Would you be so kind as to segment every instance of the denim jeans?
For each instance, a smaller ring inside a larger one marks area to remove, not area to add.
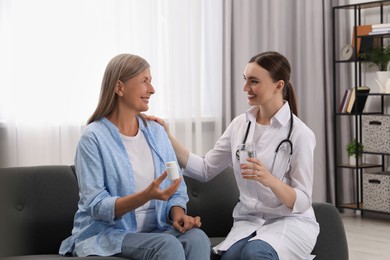
[[[252,235],[247,237],[240,240],[234,244],[225,252],[221,255],[221,260],[240,260],[238,259],[246,260],[265,259],[272,260],[279,260],[278,254],[273,248],[273,247],[266,242],[261,240],[247,241],[254,236]]]
[[[183,234],[173,229],[163,231],[157,230],[150,233],[130,233],[126,235],[122,243],[122,253],[117,255],[117,256],[130,259],[139,260],[143,259],[164,260],[206,260],[210,259],[211,246],[210,241],[206,234],[201,230],[197,228],[190,229]]]

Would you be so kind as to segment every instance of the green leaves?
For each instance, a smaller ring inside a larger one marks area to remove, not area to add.
[[[362,143],[356,141],[356,139],[354,139],[346,145],[346,150],[349,156],[352,156],[356,154],[359,156],[361,156],[364,148]]]
[[[362,62],[369,63],[369,67],[376,66],[378,66],[379,70],[382,71],[386,71],[390,61],[390,44],[389,46],[383,47],[375,47],[366,51],[366,52],[359,54],[359,57]]]

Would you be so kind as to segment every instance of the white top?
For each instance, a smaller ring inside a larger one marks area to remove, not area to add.
[[[135,192],[139,192],[143,190],[149,186],[154,179],[154,168],[152,156],[149,146],[142,131],[138,131],[137,135],[133,137],[127,136],[120,134],[122,140],[126,150],[134,173],[135,187]],[[153,199],[135,210],[136,217],[137,223],[137,232],[149,232],[157,228],[157,221],[154,203]]]
[[[264,125],[256,123],[256,124],[255,128],[256,127],[253,138],[253,142],[257,143],[263,135],[267,129],[268,129],[269,125]]]
[[[314,151],[316,142],[314,134],[299,118],[294,115],[293,129],[290,139],[293,144],[293,152],[290,165],[287,165],[289,154],[285,144],[279,152],[274,167],[273,174],[277,176],[290,186],[295,189],[297,197],[293,209],[289,209],[279,201],[270,189],[255,181],[247,180],[242,178],[238,161],[235,154],[238,146],[243,140],[247,126],[247,122],[252,121],[247,141],[256,143],[257,158],[270,170],[273,162],[276,148],[281,141],[287,138],[290,126],[290,108],[286,101],[282,107],[271,120],[270,124],[261,135],[255,135],[256,123],[256,116],[259,108],[256,106],[235,118],[215,145],[203,158],[191,153],[184,174],[200,181],[209,181],[229,165],[232,164],[240,193],[240,200],[233,211],[234,223],[233,227],[225,241],[213,248],[214,252],[219,253],[226,250],[237,241],[255,232],[256,236],[251,239],[261,239],[267,241],[278,253],[280,259],[304,259],[309,256],[315,244],[319,230],[319,226],[315,218],[314,212],[311,206],[312,202]],[[259,140],[253,140],[257,136]]]

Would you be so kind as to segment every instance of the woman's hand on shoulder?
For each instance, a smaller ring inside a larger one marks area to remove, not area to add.
[[[165,131],[169,134],[169,128],[168,123],[167,123],[161,118],[151,115],[142,114],[145,119],[149,121],[154,121],[158,123],[164,127]]]

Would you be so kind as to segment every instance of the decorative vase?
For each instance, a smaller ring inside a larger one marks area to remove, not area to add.
[[[377,71],[376,74],[377,78],[375,80],[379,86],[380,92],[381,93],[390,93],[390,71]]]
[[[356,166],[356,159],[355,155],[351,155],[353,156],[349,156],[349,165],[354,166]],[[358,165],[361,165],[362,163],[362,158],[360,155],[358,158]]]

